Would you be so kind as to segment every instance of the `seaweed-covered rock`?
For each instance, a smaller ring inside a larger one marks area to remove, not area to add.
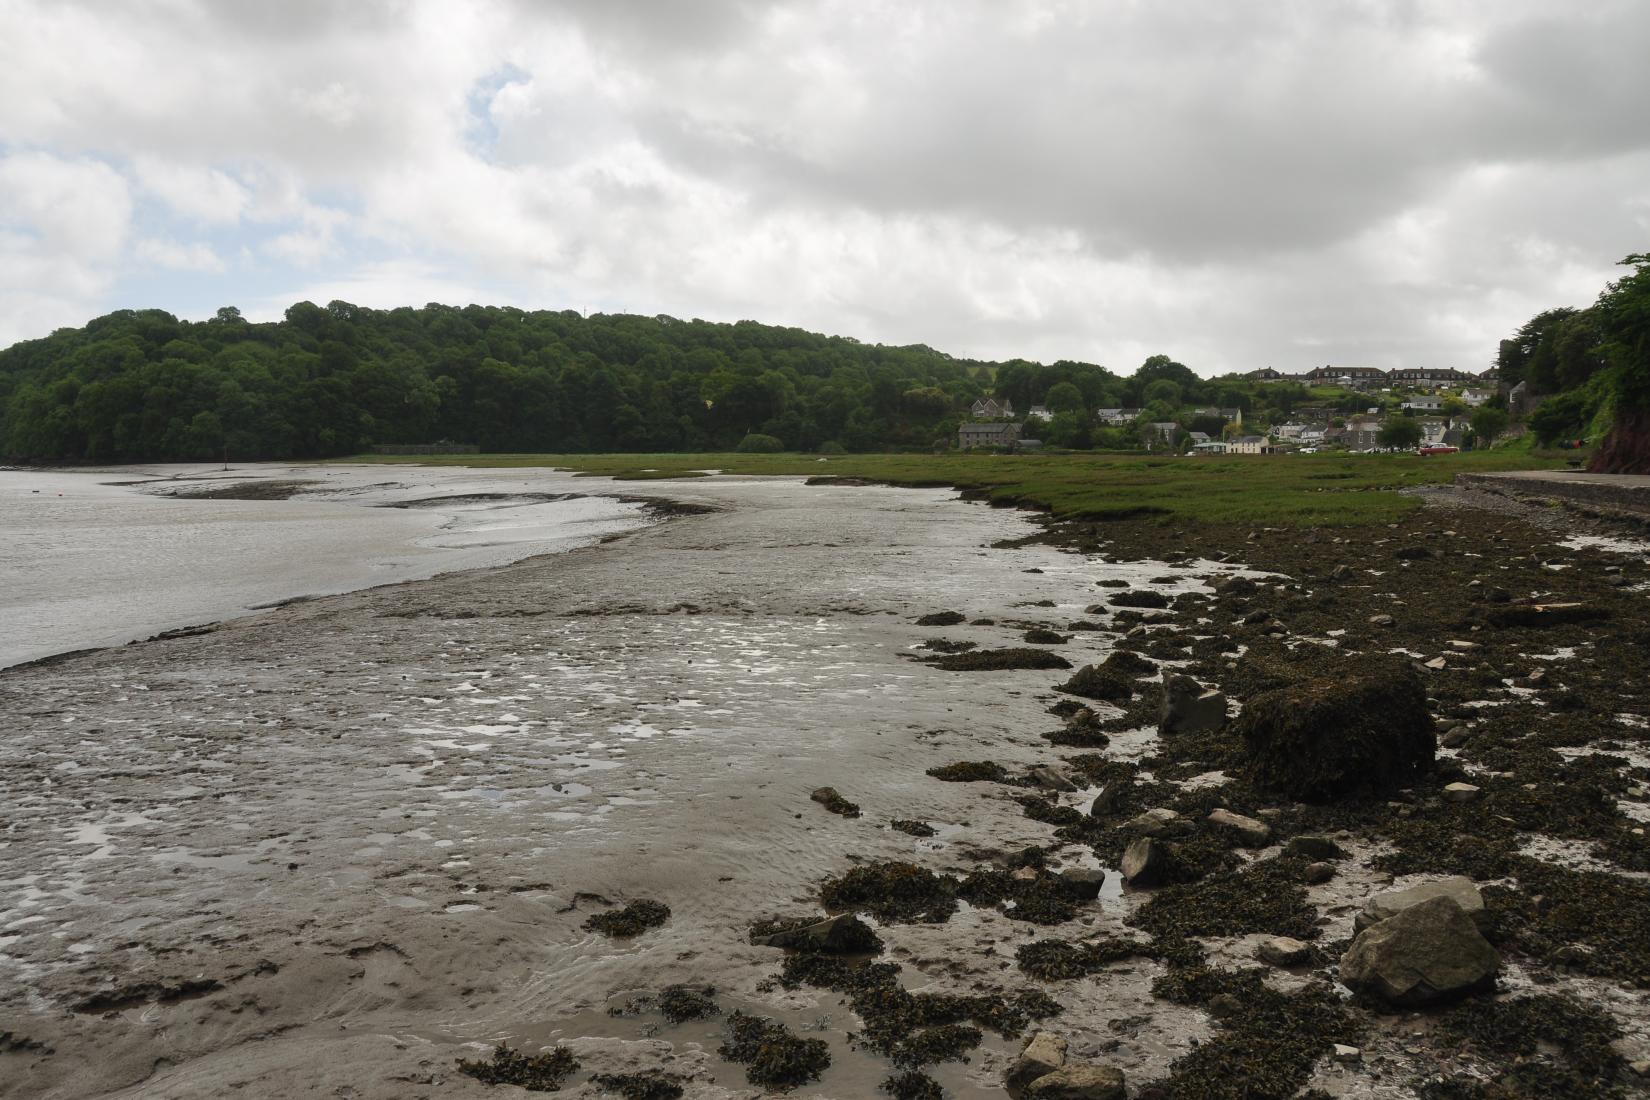
[[[1465,911],[1448,896],[1434,896],[1360,932],[1340,961],[1340,980],[1352,989],[1370,992],[1395,1005],[1405,1007],[1446,1002],[1493,988],[1500,958]]]
[[[1303,834],[1291,838],[1285,846],[1286,854],[1309,860],[1318,861],[1332,860],[1342,858],[1345,853],[1334,840],[1327,836]]]
[[[559,1045],[544,1053],[529,1056],[500,1043],[489,1061],[458,1060],[457,1065],[459,1072],[486,1084],[516,1085],[528,1091],[551,1092],[559,1090],[568,1078],[580,1068],[579,1059],[568,1049]]]
[[[881,942],[872,929],[852,913],[845,913],[822,920],[760,924],[751,930],[750,941],[753,945],[803,950],[833,954],[855,954],[874,953],[881,950]]]
[[[1234,725],[1246,748],[1251,781],[1259,788],[1308,802],[1327,802],[1345,798],[1385,794],[1413,783],[1433,766],[1435,755],[1434,723],[1428,713],[1424,687],[1412,671],[1397,665],[1384,665],[1338,677],[1312,678],[1259,694],[1249,701]]]
[[[1059,769],[1046,765],[1038,765],[1028,769],[1026,778],[1034,785],[1045,790],[1061,792],[1073,792],[1078,789],[1076,784]]]
[[[1110,653],[1100,665],[1104,668],[1114,670],[1132,677],[1140,677],[1156,672],[1157,666],[1153,661],[1130,650],[1120,649]]]
[[[924,626],[947,626],[956,625],[964,622],[967,618],[963,614],[953,611],[944,611],[925,615],[916,620],[917,625]]]
[[[1126,1094],[1123,1072],[1114,1067],[1099,1065],[1067,1065],[1031,1082],[1026,1091],[1027,1100],[1124,1100]]]
[[[816,789],[810,795],[811,800],[821,804],[832,813],[851,818],[858,818],[861,813],[859,806],[843,797],[834,787],[827,786]]]
[[[829,880],[821,887],[821,898],[827,908],[866,912],[886,922],[945,922],[956,910],[956,879],[936,875],[913,864],[891,861],[853,868],[841,877]]]
[[[1109,668],[1102,665],[1089,665],[1082,668],[1056,690],[1083,697],[1119,704],[1128,702],[1134,695],[1135,687],[1131,676],[1114,668]]]
[[[1271,828],[1266,823],[1255,818],[1239,814],[1224,808],[1217,808],[1208,815],[1207,820],[1209,824],[1236,837],[1240,844],[1249,847],[1264,847],[1270,842]]]
[[[1226,723],[1227,701],[1225,694],[1215,690],[1206,690],[1194,678],[1165,669],[1164,674],[1164,688],[1159,713],[1159,732],[1163,735],[1206,732],[1217,730]]]
[[[671,915],[670,908],[662,903],[646,899],[640,899],[629,903],[620,909],[593,915],[584,922],[583,928],[588,931],[596,931],[617,938],[633,937],[665,923]]]
[[[787,1090],[817,1079],[830,1064],[829,1045],[822,1039],[799,1039],[782,1024],[736,1012],[728,1020],[728,1038],[717,1050],[723,1057],[745,1065],[747,1078],[753,1084],[766,1088]]]
[[[947,782],[1004,782],[1008,776],[1006,769],[992,761],[963,761],[951,764],[938,766],[928,769],[926,775]]]
[[[1154,590],[1142,589],[1120,591],[1108,596],[1108,602],[1117,606],[1153,609],[1167,609],[1170,604],[1169,596]]]
[[[1056,631],[1045,627],[1035,627],[1026,631],[1022,637],[1025,642],[1033,644],[1053,645],[1064,644],[1070,639]]]
[[[932,837],[937,834],[937,830],[926,822],[914,819],[895,819],[890,822],[890,828],[914,837],[923,838]]]
[[[1055,653],[1046,650],[1026,647],[980,650],[931,658],[926,661],[933,667],[948,671],[995,671],[1025,669],[1041,670],[1052,669],[1064,670],[1072,667],[1069,661]]]

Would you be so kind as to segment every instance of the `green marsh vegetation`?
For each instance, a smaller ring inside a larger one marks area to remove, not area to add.
[[[1155,457],[1113,454],[976,455],[865,454],[830,457],[796,454],[670,454],[395,456],[358,456],[347,461],[459,465],[481,468],[550,467],[625,480],[704,475],[707,471],[728,475],[774,475],[856,480],[902,486],[955,487],[1004,505],[1024,505],[1049,510],[1055,518],[1114,520],[1137,518],[1264,526],[1309,527],[1395,522],[1420,505],[1395,490],[1450,483],[1456,474],[1563,466],[1563,459],[1528,453],[1488,451],[1441,456],[1340,454],[1207,457]]]

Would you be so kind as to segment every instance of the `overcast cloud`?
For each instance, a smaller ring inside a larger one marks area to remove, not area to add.
[[[1079,358],[1126,371],[1162,351],[1207,374],[1265,366],[1487,366],[1498,340],[1541,308],[1590,302],[1622,256],[1650,246],[1650,3],[1315,0],[804,2],[342,0],[0,0],[0,345],[119,308],[157,307],[198,319],[227,304],[266,320],[301,298],[385,307],[442,301],[758,320],[984,357]]]

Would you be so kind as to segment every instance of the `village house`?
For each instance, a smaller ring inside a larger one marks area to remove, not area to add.
[[[1467,388],[1462,391],[1461,400],[1470,407],[1481,407],[1488,403],[1495,395],[1495,391],[1491,389],[1473,388]]]
[[[1172,443],[1181,428],[1177,422],[1149,422],[1145,427],[1147,435],[1160,440],[1165,443]]]
[[[1442,408],[1443,398],[1438,396],[1428,396],[1422,395],[1404,399],[1401,409],[1425,412],[1436,412]]]
[[[995,448],[1012,449],[1020,438],[1020,426],[1014,422],[996,421],[979,423],[963,423],[958,430],[958,447],[962,450],[982,448]]]
[[[1379,388],[1388,384],[1389,378],[1388,373],[1378,368],[1362,367],[1339,367],[1327,365],[1308,372],[1305,377],[1309,385],[1318,386],[1335,385],[1353,389]]]
[[[1225,454],[1262,454],[1267,445],[1267,441],[1263,436],[1239,436],[1226,443]]]
[[[1052,420],[1052,415],[1050,411],[1047,407],[1040,405],[1033,405],[1027,410],[1026,418],[1028,421],[1032,420],[1047,421]]]
[[[1348,450],[1367,451],[1377,448],[1379,433],[1384,424],[1380,416],[1358,415],[1347,419],[1344,428],[1326,434],[1327,439],[1345,446]]]
[[[1014,416],[1013,406],[1008,398],[985,397],[977,400],[972,404],[970,411],[972,416],[981,419],[1008,419]]]
[[[1193,454],[1224,454],[1227,450],[1227,445],[1224,441],[1214,440],[1209,440],[1204,442],[1196,443],[1192,448]]]
[[[1102,408],[1095,411],[1096,418],[1102,425],[1115,427],[1126,426],[1136,420],[1141,415],[1142,410],[1138,408]]]
[[[1462,372],[1451,368],[1403,368],[1393,370],[1389,376],[1392,385],[1425,386],[1462,383],[1476,381],[1473,377]]]

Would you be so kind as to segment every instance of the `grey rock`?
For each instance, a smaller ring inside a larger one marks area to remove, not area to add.
[[[1444,801],[1454,803],[1465,803],[1477,800],[1481,795],[1481,789],[1475,785],[1463,782],[1451,782],[1442,789],[1442,797]]]
[[[1055,768],[1044,765],[1029,768],[1027,775],[1037,786],[1046,789],[1061,792],[1071,792],[1077,790],[1077,785]]]
[[[1285,846],[1285,852],[1289,855],[1316,861],[1331,860],[1342,858],[1345,853],[1331,838],[1319,835],[1302,834],[1291,838]]]
[[[1471,730],[1466,725],[1454,725],[1440,737],[1440,743],[1443,747],[1455,748],[1465,744],[1471,737]]]
[[[1058,1070],[1065,1065],[1068,1043],[1063,1037],[1047,1031],[1038,1031],[1030,1037],[1006,1075],[1006,1083],[1012,1088],[1022,1088],[1034,1081]]]
[[[1340,962],[1340,980],[1352,989],[1370,992],[1397,1006],[1406,1007],[1446,1002],[1493,988],[1500,958],[1465,911],[1449,896],[1436,894],[1360,932]]]
[[[1194,678],[1165,669],[1164,674],[1164,692],[1159,718],[1159,734],[1208,732],[1217,730],[1225,724],[1227,716],[1227,699],[1223,693],[1213,690],[1206,690]]]
[[[1125,1100],[1126,1095],[1123,1071],[1113,1067],[1097,1065],[1067,1065],[1031,1082],[1026,1094],[1029,1100]]]
[[[1096,795],[1090,808],[1090,816],[1107,816],[1116,813],[1130,784],[1126,782],[1115,780],[1104,785]]]
[[[1190,822],[1182,818],[1176,811],[1166,808],[1152,808],[1122,824],[1122,830],[1141,836],[1156,837],[1172,835],[1183,835],[1191,831],[1193,827]]]
[[[1486,918],[1482,896],[1475,884],[1465,876],[1453,876],[1400,890],[1384,892],[1371,897],[1355,919],[1355,929],[1361,931],[1430,899],[1441,896],[1450,898],[1476,923],[1482,925]]]
[[[1272,830],[1265,822],[1218,807],[1208,815],[1207,821],[1218,828],[1229,830],[1236,834],[1242,845],[1249,847],[1263,847],[1270,842]]]
[[[1098,897],[1106,878],[1104,870],[1080,868],[1069,868],[1061,871],[1059,875],[1067,895],[1080,900],[1092,900]]]
[[[1369,618],[1369,623],[1373,625],[1384,627],[1390,627],[1396,624],[1394,617],[1388,614],[1377,614]]]
[[[1311,948],[1307,943],[1288,937],[1279,936],[1265,939],[1258,944],[1255,953],[1257,958],[1273,966],[1282,967],[1292,967],[1302,965],[1311,959]]]
[[[1303,870],[1302,875],[1303,881],[1310,885],[1315,885],[1327,882],[1335,876],[1336,870],[1332,863],[1318,861],[1308,864]]]
[[[1121,861],[1121,872],[1125,882],[1132,886],[1151,886],[1160,883],[1166,876],[1171,863],[1170,851],[1164,842],[1148,837],[1143,837],[1134,841],[1126,848]]]

